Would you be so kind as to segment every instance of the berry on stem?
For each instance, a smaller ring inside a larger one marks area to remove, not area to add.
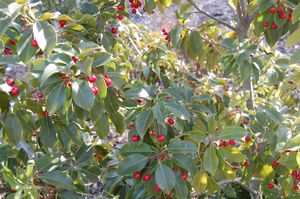
[[[276,167],[280,164],[276,161],[273,161],[272,165],[275,167]]]
[[[299,188],[299,186],[297,184],[293,186],[294,191],[295,190],[298,190]]]
[[[271,189],[275,188],[274,187],[274,182],[273,184],[272,182],[268,184],[268,188]]]
[[[59,21],[60,27],[64,27],[67,23],[67,21],[65,20],[61,20]]]
[[[118,10],[120,11],[124,9],[123,5],[121,4],[120,3],[117,7],[117,11]]]
[[[14,40],[10,39],[10,43],[13,45],[16,45],[17,42]]]
[[[131,141],[134,142],[138,142],[139,140],[139,136],[138,135],[134,135],[131,137]]]
[[[97,81],[97,77],[93,74],[88,77],[88,81],[91,83],[93,83]]]
[[[183,180],[186,181],[188,177],[188,174],[184,173],[181,174]]]
[[[250,142],[251,140],[251,136],[249,135],[248,134],[245,138],[246,143],[247,142]]]
[[[175,122],[173,118],[168,118],[168,124],[172,126],[172,124],[173,126]]]
[[[165,136],[163,135],[158,135],[157,137],[157,141],[160,142],[160,143],[165,141]]]
[[[120,21],[121,20],[125,17],[121,14],[118,14],[117,17]]]
[[[132,9],[132,14],[136,14],[137,13],[136,9]]]
[[[10,86],[14,86],[15,84],[14,79],[12,78],[6,78],[5,80],[6,84]]]
[[[96,157],[100,162],[103,158],[103,155],[101,154],[97,154]]]
[[[144,181],[149,181],[151,179],[151,175],[149,174],[145,174],[143,178]]]
[[[230,139],[232,140],[229,140],[229,144],[232,146],[233,146],[237,143],[236,142],[234,139]]]
[[[264,22],[263,25],[263,26],[267,28],[269,25],[269,23],[268,22]]]
[[[139,105],[140,104],[142,103],[142,99],[138,98],[137,97],[136,101]]]
[[[157,185],[155,185],[155,190],[159,192],[160,191],[161,191],[160,187]]]
[[[135,172],[133,176],[134,178],[138,180],[141,179],[141,173],[139,172]]]
[[[116,34],[118,31],[118,29],[114,27],[111,29],[111,33],[114,34]]]
[[[38,47],[38,45],[37,40],[32,40],[31,43],[32,46],[36,48]]]
[[[245,167],[249,167],[249,162],[244,162],[243,165]]]
[[[278,13],[283,13],[284,11],[282,7],[278,7],[277,10]]]
[[[12,52],[10,48],[5,48],[4,51],[5,54],[8,55],[12,54]]]
[[[95,93],[95,95],[99,93],[99,91],[97,87],[95,86],[92,86],[91,88],[94,95]]]
[[[104,75],[106,76],[103,76],[107,86],[108,88],[112,83],[112,81],[108,75]]]
[[[276,11],[277,10],[273,7],[271,8],[270,8],[269,12],[271,13],[275,13]]]
[[[15,87],[12,87],[10,91],[9,90],[10,95],[15,96],[17,96],[19,93],[19,88]]]
[[[72,56],[71,58],[74,63],[75,63],[79,60],[78,59],[76,56]]]
[[[286,19],[287,15],[283,13],[280,15],[280,19]]]

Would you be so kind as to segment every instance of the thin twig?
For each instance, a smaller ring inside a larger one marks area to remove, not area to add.
[[[130,42],[133,46],[136,51],[137,51],[140,56],[144,55],[142,53],[138,48],[130,36],[128,34],[128,38]]]
[[[228,28],[236,32],[238,32],[238,29],[223,21],[217,18],[201,9],[197,6],[193,0],[187,0],[198,12],[214,20]]]

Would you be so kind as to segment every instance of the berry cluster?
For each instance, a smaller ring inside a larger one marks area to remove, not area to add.
[[[165,36],[165,40],[169,42],[171,42],[171,39],[168,34],[169,34],[164,27],[162,30],[163,35]]]
[[[278,15],[278,17],[280,20],[286,20],[286,23],[291,23],[292,21],[292,12],[288,11],[288,9],[284,7],[280,6],[279,5],[276,9],[274,6],[269,9],[269,14],[273,15],[271,16],[273,17],[277,17],[277,16],[274,15]],[[263,24],[264,27],[267,28],[272,28],[270,29],[275,30],[279,28],[279,25],[274,22],[276,21],[274,21],[271,23],[267,22],[269,21],[264,21]]]

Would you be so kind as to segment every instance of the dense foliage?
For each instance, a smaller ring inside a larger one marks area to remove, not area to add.
[[[23,0],[0,0],[0,75],[0,193],[4,192],[7,198],[72,198],[93,197],[89,192],[89,184],[100,182],[104,184],[102,195],[108,198],[186,198],[299,198],[300,164],[300,113],[300,49],[296,49],[292,56],[282,56],[275,48],[278,42],[285,37],[287,46],[296,45],[300,40],[300,3],[296,0],[227,0],[235,13],[236,21],[225,22],[202,10],[194,1],[166,0],[125,1],[105,0],[78,1],[66,0],[35,1]],[[130,16],[142,13],[165,12],[170,5],[178,7],[176,14],[179,23],[170,30],[163,29],[161,33],[153,33],[131,21]],[[194,14],[207,16],[208,20],[193,28],[187,26],[186,21]],[[11,76],[8,71],[15,67],[26,68],[24,76]],[[125,143],[116,138],[116,132],[129,139]]]

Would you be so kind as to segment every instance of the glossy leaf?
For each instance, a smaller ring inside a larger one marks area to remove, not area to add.
[[[118,168],[118,172],[120,175],[124,175],[131,174],[134,172],[135,172],[139,171],[143,169],[147,163],[148,159],[149,158],[145,156],[140,154],[135,154],[127,157],[122,161],[120,163]]]
[[[156,183],[165,193],[169,193],[175,186],[175,176],[171,168],[170,168],[166,165],[162,163],[156,167],[155,174]]]

